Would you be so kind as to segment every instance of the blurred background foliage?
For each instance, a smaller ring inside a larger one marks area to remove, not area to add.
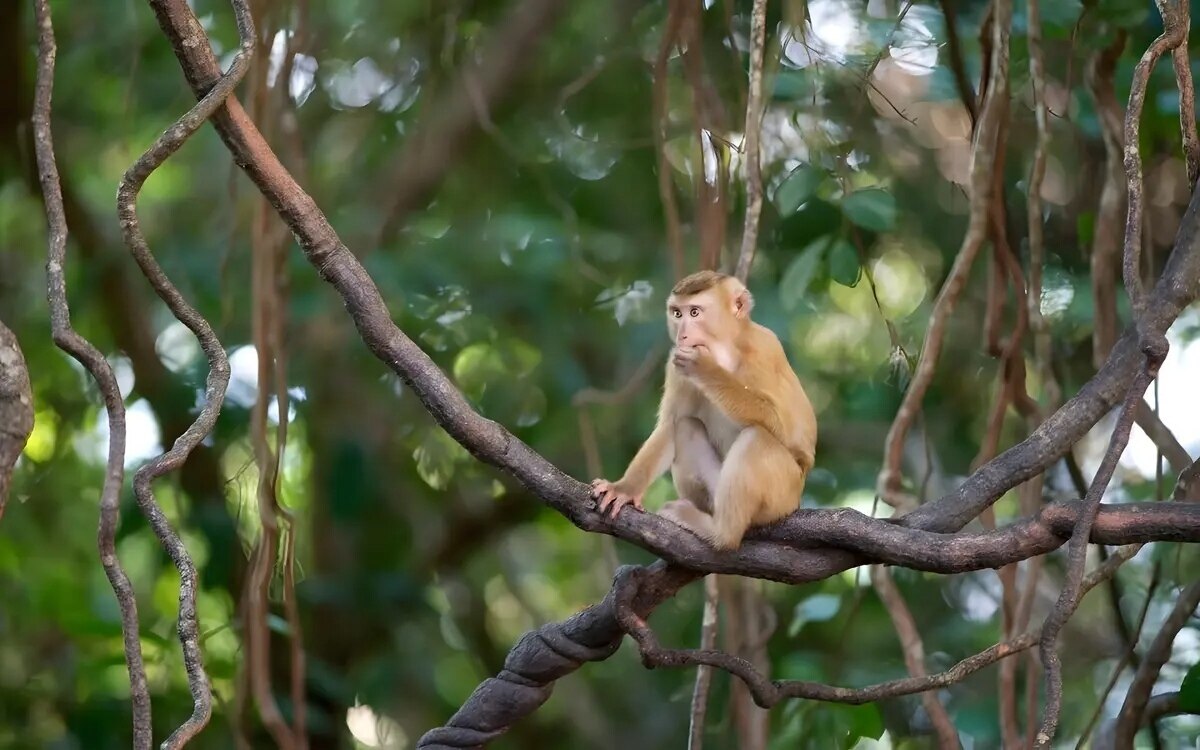
[[[473,403],[577,478],[589,479],[588,434],[604,475],[616,475],[650,429],[665,349],[661,304],[674,276],[660,194],[652,112],[653,66],[667,17],[667,1],[570,2],[504,97],[455,148],[445,179],[396,226],[390,222],[403,146],[515,3],[487,0],[309,3],[284,0],[256,6],[268,91],[255,120],[378,282],[399,325],[449,373]],[[298,514],[297,557],[313,747],[411,747],[426,729],[441,724],[525,631],[600,600],[610,585],[613,561],[648,562],[646,552],[580,531],[454,443],[364,347],[344,310],[284,232],[287,251],[286,357],[290,428],[280,498]],[[820,448],[804,505],[872,508],[883,442],[906,381],[885,317],[909,356],[918,354],[934,296],[957,251],[966,223],[970,120],[957,91],[942,5],[888,0],[789,0],[769,3],[761,244],[751,279],[758,319],[779,333],[820,415]],[[0,317],[18,334],[32,374],[37,418],[0,531],[0,748],[120,748],[130,744],[127,682],[116,605],[96,557],[95,526],[107,427],[93,381],[51,342],[44,291],[45,227],[28,132],[35,43],[30,2],[0,6],[0,49],[9,84],[0,87]],[[122,171],[193,99],[148,6],[112,1],[53,4],[59,44],[53,128],[71,224],[68,282],[75,325],[110,357],[128,403],[130,470],[170,443],[194,416],[207,368],[197,344],[157,301],[120,244],[113,199]],[[249,413],[257,395],[249,277],[256,193],[208,126],[150,178],[140,199],[143,228],[166,271],[215,326],[234,367],[227,404],[214,434],[157,493],[201,569],[200,613],[206,662],[219,700],[213,723],[192,747],[232,747],[229,704],[242,656],[237,607],[258,525]],[[1053,332],[1055,367],[1068,395],[1091,376],[1092,301],[1087,261],[1104,159],[1100,131],[1082,71],[1120,28],[1130,35],[1114,77],[1123,104],[1134,63],[1162,26],[1151,3],[1133,0],[1043,2],[1052,142],[1044,193],[1048,257],[1042,306]],[[493,747],[682,747],[692,671],[645,671],[630,647],[561,681],[549,703]],[[779,624],[768,647],[773,675],[858,685],[906,675],[894,630],[861,569],[807,587],[762,586]],[[680,202],[687,271],[697,267],[695,178],[707,168],[732,177],[725,248],[736,252],[744,201],[739,178],[750,0],[703,1],[700,55],[731,124],[700,145],[681,55],[668,59],[666,149],[670,185]],[[909,452],[930,467],[924,494],[935,497],[968,472],[982,437],[999,366],[981,344],[987,260],[981,257],[948,331],[947,348]],[[1156,544],[1124,568],[1116,588],[1089,595],[1063,637],[1067,673],[1062,738],[1074,744],[1125,647],[1112,608],[1135,618],[1146,596],[1153,559],[1166,561],[1145,622],[1151,635],[1173,601],[1189,557],[1175,545]],[[174,630],[178,576],[135,507],[126,481],[118,551],[137,588],[157,733],[163,737],[191,708]],[[948,577],[895,570],[937,671],[998,640],[1000,587],[994,571]],[[793,701],[772,711],[772,748],[931,747],[930,722],[916,696],[857,708]],[[1155,69],[1142,128],[1150,256],[1163,262],[1189,194],[1178,142],[1178,94],[1169,63]],[[1003,186],[1015,245],[1026,259],[1025,188],[1034,139],[1024,2],[1017,2],[1013,27],[1011,120]],[[1193,453],[1198,449],[1196,314],[1184,314],[1159,386],[1166,422]],[[999,748],[995,667],[941,693],[967,748]],[[1137,431],[1110,494],[1117,498],[1154,496],[1155,448]],[[664,643],[696,643],[703,589],[692,586],[652,617]],[[979,81],[984,1],[954,3],[964,73]],[[193,3],[225,65],[237,40],[226,3]],[[709,746],[733,748],[726,675],[716,676]],[[1174,690],[1200,651],[1196,621],[1181,633],[1162,685]],[[273,673],[279,701],[288,714],[286,641],[275,581]],[[1162,747],[1196,747],[1200,721],[1184,716],[1160,722]],[[583,389],[621,389],[634,379],[627,402],[571,406]],[[1052,555],[1034,611],[1045,612],[1057,596],[1062,560]],[[1104,421],[1075,452],[1090,477],[1107,435]],[[1052,496],[1075,492],[1061,466],[1048,477]],[[1130,677],[1126,671],[1105,706],[1115,712]],[[647,498],[652,508],[672,492],[664,477]],[[245,728],[255,746],[272,746],[255,720]],[[1021,438],[1024,426],[1012,416],[1001,446]],[[1001,523],[1016,514],[1014,497],[996,505]]]

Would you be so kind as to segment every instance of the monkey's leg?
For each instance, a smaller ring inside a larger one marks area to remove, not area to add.
[[[676,420],[674,430],[675,458],[671,468],[672,478],[679,498],[688,500],[700,510],[710,512],[721,469],[721,460],[712,445],[703,422],[693,417],[684,417]]]
[[[783,444],[766,430],[758,427],[747,427],[739,435],[730,449],[723,464],[714,498],[713,531],[710,541],[719,548],[733,548],[739,545],[746,530],[752,525],[766,524],[788,515],[798,506],[805,479],[803,471]]]

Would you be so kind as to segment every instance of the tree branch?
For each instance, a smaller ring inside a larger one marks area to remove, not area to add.
[[[453,748],[478,748],[502,735],[516,720],[533,712],[549,698],[555,681],[579,668],[583,663],[607,659],[618,649],[624,636],[616,616],[618,587],[616,583],[605,599],[560,623],[549,623],[523,636],[510,652],[500,673],[480,684],[444,726],[430,730],[416,743],[419,750],[449,750]],[[627,586],[619,590],[628,597],[624,603],[640,616],[647,616],[657,606],[671,597],[683,586],[699,577],[696,573],[660,562],[646,568],[622,567],[616,574],[615,581],[636,580],[637,592],[631,592]]]
[[[37,166],[47,220],[47,298],[50,309],[52,338],[56,345],[82,364],[95,380],[105,404],[109,430],[109,441],[104,482],[101,491],[97,542],[100,559],[120,610],[123,645],[131,692],[133,750],[149,750],[152,740],[151,703],[140,641],[136,596],[133,587],[116,554],[115,538],[120,514],[120,492],[123,484],[126,428],[124,403],[112,367],[101,352],[72,327],[65,281],[66,243],[68,230],[60,180],[54,150],[51,122],[56,45],[49,0],[37,0],[35,7],[38,29],[38,61],[32,117]],[[32,404],[27,400],[28,414],[25,435],[32,426]],[[0,490],[0,511],[5,494]],[[25,391],[28,397],[29,384],[26,378]],[[13,422],[19,431],[22,422]]]
[[[1157,61],[1166,51],[1178,48],[1185,41],[1187,32],[1186,16],[1180,17],[1185,3],[1175,0],[1175,9],[1171,8],[1172,0],[1157,0],[1156,4],[1162,16],[1164,31],[1148,48],[1134,68],[1124,126],[1124,163],[1128,199],[1124,243],[1123,278],[1135,319],[1140,321],[1145,295],[1140,273],[1140,264],[1143,210],[1143,179],[1139,137],[1142,112],[1149,78]],[[1194,142],[1194,121],[1191,141]],[[1189,171],[1195,166],[1189,163]],[[1181,99],[1186,95],[1181,92]]]
[[[879,557],[912,558],[942,572],[1005,564],[1061,546],[1079,514],[1078,504],[1051,506],[1037,517],[992,533],[955,536],[936,533],[960,529],[1006,490],[1041,472],[1098,421],[1128,387],[1141,363],[1135,333],[1127,332],[1097,376],[1027,439],[981,467],[958,490],[892,523],[872,520],[851,511],[804,511],[752,538],[736,552],[719,553],[670,522],[652,514],[626,513],[611,521],[596,513],[587,486],[569,477],[498,424],[476,413],[429,357],[394,324],[377,287],[310,198],[282,166],[233,97],[212,121],[237,161],[285,219],[309,261],[339,293],[367,347],[408,385],[443,428],[480,460],[510,472],[539,497],[582,529],[616,535],[697,571],[734,573],[791,582],[814,581],[865,561],[848,550],[863,546],[864,537],[844,538],[848,528],[871,532]],[[1114,506],[1099,510],[1091,537],[1111,543],[1157,538],[1194,540],[1200,538],[1200,515],[1193,506]],[[1195,198],[1182,222],[1177,247],[1146,306],[1146,329],[1165,328],[1198,293],[1200,254],[1195,253],[1197,213]],[[193,89],[202,94],[220,76],[210,45],[195,42],[204,34],[185,0],[154,0],[155,12]],[[507,712],[498,683],[491,681],[477,689],[473,703],[459,711],[459,722],[497,732],[497,717]],[[506,679],[528,694],[522,705],[532,710],[545,699],[546,683],[530,684],[509,674]],[[664,598],[700,573],[686,570],[669,594],[656,589]],[[771,534],[786,534],[791,545],[808,536],[804,548],[781,545]],[[611,633],[615,625],[601,617],[598,625]]]
[[[33,399],[27,366],[15,335],[0,321],[0,519],[2,519],[8,495],[13,470],[32,431],[34,420]]]
[[[1166,341],[1163,337],[1160,350],[1148,351],[1144,368],[1130,387],[1106,452],[1084,499],[1084,504],[1069,541],[1067,579],[1054,608],[1047,618],[1040,637],[1040,654],[1046,677],[1046,705],[1042,723],[1035,739],[1035,746],[1041,748],[1049,746],[1057,731],[1062,699],[1062,685],[1061,664],[1057,649],[1058,634],[1077,607],[1082,593],[1081,588],[1090,533],[1103,496],[1132,430],[1134,412],[1146,388],[1157,374],[1158,369],[1166,354]]]
[[[1008,68],[1012,7],[1011,0],[995,0],[993,4],[991,79],[987,88],[974,144],[970,182],[970,212],[967,230],[948,276],[937,296],[916,368],[885,440],[883,466],[877,482],[880,498],[897,509],[908,510],[916,503],[902,491],[901,460],[905,439],[920,409],[923,398],[934,376],[944,339],[946,324],[966,284],[971,267],[986,238],[993,190],[993,166],[1000,143],[998,137],[1008,97]]]
[[[735,270],[736,277],[745,281],[748,277],[756,252],[763,195],[760,142],[763,112],[762,98],[766,16],[767,0],[754,0],[751,18],[751,38],[748,94],[745,123],[744,175],[747,197],[742,240]]]
[[[860,688],[848,688],[798,680],[770,680],[743,659],[723,652],[688,649],[675,650],[662,648],[643,615],[633,604],[640,593],[638,578],[651,578],[645,570],[636,570],[614,582],[616,616],[621,626],[637,643],[645,665],[650,668],[661,666],[683,666],[703,664],[723,669],[742,680],[749,688],[757,704],[769,708],[787,697],[856,705],[933,690],[959,682],[975,672],[1004,658],[1027,650],[1037,643],[1039,637],[1036,628],[962,660],[946,671],[934,675],[897,679]],[[1137,552],[1128,547],[1082,581],[1081,593],[1086,593],[1115,573],[1117,568]]]
[[[182,747],[202,730],[211,716],[212,694],[202,661],[196,600],[198,581],[195,566],[178,534],[155,501],[152,484],[155,479],[181,467],[191,450],[211,432],[221,409],[230,373],[227,355],[208,322],[184,298],[166,276],[154,258],[139,227],[136,198],[149,175],[179,149],[221,105],[247,72],[254,49],[253,21],[246,0],[232,0],[240,39],[239,51],[228,70],[191,110],[169,127],[125,172],[117,192],[117,212],[126,245],[149,282],[177,319],[196,335],[211,367],[206,384],[206,404],[194,422],[167,451],[142,466],[134,475],[133,486],[135,499],[180,574],[178,633],[193,701],[193,714],[162,743],[164,750]]]
[[[871,570],[871,580],[892,621],[900,641],[901,649],[908,673],[913,678],[924,678],[928,677],[923,641],[911,611],[894,581],[888,568],[882,565],[872,565]],[[921,695],[923,705],[934,727],[938,740],[938,747],[944,750],[953,750],[961,746],[951,717],[935,692],[927,691]]]
[[[1145,653],[1141,664],[1136,672],[1111,732],[1116,747],[1132,747],[1134,737],[1144,721],[1143,716],[1147,710],[1151,692],[1163,667],[1170,658],[1175,638],[1200,604],[1200,583],[1194,583],[1184,588],[1171,611]]]

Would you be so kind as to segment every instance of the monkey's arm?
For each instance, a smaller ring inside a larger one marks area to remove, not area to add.
[[[660,419],[654,430],[635,455],[618,484],[633,494],[640,496],[651,483],[669,468],[674,458],[674,444],[671,425]]]
[[[747,372],[736,375],[726,370],[706,351],[696,356],[690,370],[689,378],[700,391],[727,417],[739,425],[759,425],[786,444],[790,443],[780,408],[771,394],[772,381],[759,365]]]
[[[668,469],[674,459],[674,425],[681,401],[680,388],[685,385],[669,368],[665,380],[664,394],[660,402],[655,428],[637,452],[621,478],[614,482],[602,479],[592,480],[592,496],[597,499],[600,512],[604,513],[610,509],[613,516],[626,504],[632,504],[637,508],[642,508],[642,497],[651,483]]]

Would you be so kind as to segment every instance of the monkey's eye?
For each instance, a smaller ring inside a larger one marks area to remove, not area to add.
[[[673,317],[677,318],[681,318],[682,312],[679,310],[673,310],[671,313]]]
[[[697,308],[692,308],[690,312],[691,317],[698,317],[699,313],[699,309]]]

